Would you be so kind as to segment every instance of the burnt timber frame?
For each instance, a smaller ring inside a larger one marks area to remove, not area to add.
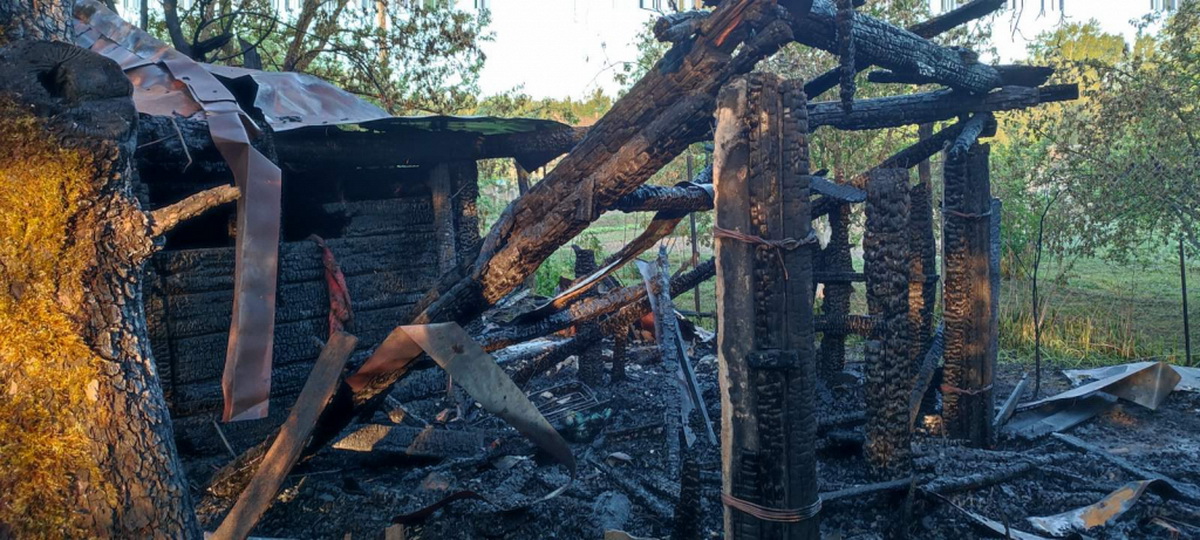
[[[864,258],[869,312],[877,321],[874,336],[878,341],[867,346],[865,392],[867,424],[864,451],[868,463],[877,475],[890,479],[907,476],[911,471],[911,435],[908,423],[908,400],[913,370],[910,359],[909,294],[910,279],[909,232],[909,190],[907,169],[882,169],[873,172],[868,187],[866,235],[864,239]]]
[[[943,247],[944,251],[945,279],[943,295],[945,331],[944,372],[942,389],[943,399],[943,420],[948,437],[966,440],[974,446],[989,446],[993,436],[994,392],[992,385],[996,361],[993,328],[997,323],[992,306],[993,298],[991,272],[991,201],[988,165],[989,146],[975,143],[978,131],[966,130],[947,152],[945,167]]]
[[[763,74],[754,74],[725,86],[718,98],[714,166],[717,205],[716,224],[723,229],[770,240],[795,239],[802,243],[793,249],[776,249],[721,235],[716,238],[719,372],[722,400],[722,495],[765,508],[789,510],[808,517],[792,524],[765,520],[725,503],[725,536],[731,539],[783,538],[812,540],[819,537],[815,450],[816,422],[814,414],[815,374],[812,309],[812,245],[802,241],[810,236],[807,142],[802,85]]]

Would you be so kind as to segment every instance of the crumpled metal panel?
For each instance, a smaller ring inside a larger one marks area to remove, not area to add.
[[[218,77],[231,80],[245,78],[251,78],[257,88],[253,105],[261,110],[266,120],[275,131],[284,131],[303,127],[345,124],[355,124],[391,117],[385,110],[312,75],[289,72],[271,72],[235,67],[204,64],[205,69]]]
[[[1120,375],[1139,370],[1153,364],[1152,360],[1091,369],[1064,370],[1063,373],[1075,386],[1089,380],[1097,380]],[[1171,365],[1171,368],[1182,377],[1174,390],[1181,391],[1196,392],[1200,391],[1200,368]]]
[[[1018,410],[1026,410],[1055,402],[1073,400],[1102,392],[1133,402],[1153,410],[1159,406],[1174,389],[1181,379],[1180,375],[1169,365],[1164,362],[1151,362],[1134,369],[1126,370],[1093,382],[1056,395],[1033,402],[1021,404]]]
[[[196,62],[123,20],[96,0],[78,0],[74,12],[79,43],[118,62],[135,84],[134,100],[139,112],[158,115],[201,116],[207,120],[214,144],[229,164],[241,193],[238,201],[233,313],[222,383],[225,421],[259,419],[267,416],[270,390],[280,223],[281,171],[249,142],[257,127],[238,105],[235,96],[221,83]]]

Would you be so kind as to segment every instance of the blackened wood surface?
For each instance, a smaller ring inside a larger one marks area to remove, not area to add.
[[[865,394],[867,416],[865,457],[877,476],[892,478],[907,476],[911,470],[911,453],[908,417],[908,403],[913,371],[909,356],[909,258],[908,249],[909,193],[907,169],[884,169],[873,172],[868,187],[867,216],[864,253],[868,308],[877,321],[875,335],[879,345],[867,348]]]
[[[812,247],[809,243],[792,250],[780,250],[719,236],[716,242],[718,274],[718,342],[723,423],[722,436],[723,491],[745,501],[775,509],[800,509],[812,505],[817,498],[814,447],[816,428],[813,400],[816,373],[812,342]],[[806,239],[810,233],[807,142],[802,89],[798,83],[781,83],[773,76],[755,74],[723,88],[719,99],[714,160],[718,227],[768,239]],[[816,517],[793,524],[763,521],[727,506],[724,513],[726,538],[818,538],[819,529]]]
[[[943,416],[949,437],[965,439],[978,446],[990,444],[992,433],[991,419],[994,413],[994,392],[991,387],[995,365],[989,354],[992,335],[990,326],[992,294],[989,274],[990,228],[989,212],[991,203],[988,168],[989,146],[973,144],[967,149],[957,143],[948,153],[945,165],[944,224],[944,314],[946,342],[943,393]]]
[[[851,205],[843,203],[835,205],[829,215],[829,223],[831,231],[830,239],[824,250],[824,272],[845,274],[853,271],[849,232]],[[823,331],[819,351],[819,371],[827,380],[844,369],[845,359],[845,348],[847,332],[832,329]],[[834,282],[825,282],[822,314],[828,319],[843,319],[849,316],[851,299],[855,289],[850,280]]]
[[[845,111],[839,102],[831,101],[809,104],[810,129],[827,126],[843,130],[864,130],[920,124],[945,120],[968,113],[992,112],[1028,108],[1044,103],[1078,99],[1078,88],[1074,83],[1033,88],[1018,86],[1008,86],[987,94],[975,95],[948,89],[924,93],[856,100],[850,112]]]
[[[991,66],[979,63],[955,50],[935,44],[913,33],[865,14],[856,15],[853,30],[855,59],[857,63],[874,65],[898,71],[923,73],[949,87],[974,93],[983,93],[999,85],[999,76]],[[836,27],[836,10],[832,0],[816,0],[808,14],[794,16],[792,22],[793,32],[800,43],[836,54],[838,50]]]
[[[221,405],[220,381],[232,300],[233,249],[227,247],[159,252],[149,265],[146,301],[150,342],[177,427],[176,434],[183,449],[203,453],[218,449],[213,443],[214,429],[208,420]],[[439,276],[433,205],[428,195],[389,199],[344,201],[319,205],[319,220],[340,217],[339,237],[327,241],[342,267],[352,299],[360,354],[382,340],[398,321],[410,315],[416,303]],[[328,334],[328,292],[324,283],[320,249],[309,240],[281,244],[271,405],[284,411],[299,391]],[[474,163],[444,165],[449,192],[446,199],[449,227],[446,235],[456,246],[479,241],[474,212]],[[236,447],[254,443],[282,421],[282,415],[272,415],[268,420],[222,426]]]

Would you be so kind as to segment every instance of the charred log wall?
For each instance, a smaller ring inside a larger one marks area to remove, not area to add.
[[[812,289],[812,243],[805,241],[810,235],[807,130],[803,92],[800,83],[781,83],[771,75],[754,75],[727,85],[718,98],[715,161],[716,197],[720,380],[722,395],[722,456],[726,538],[739,539],[776,538],[818,538],[819,528],[815,516],[821,506],[816,488],[814,393],[816,370],[813,350]],[[772,516],[783,513],[799,520],[783,524]]]
[[[327,335],[329,303],[320,248],[303,237],[315,233],[325,237],[346,276],[355,317],[349,329],[359,338],[360,351],[382,341],[397,322],[406,318],[422,295],[438,280],[440,257],[473,258],[479,239],[475,201],[477,191],[474,162],[441,165],[447,196],[443,212],[436,212],[431,188],[410,169],[401,176],[383,171],[359,172],[356,186],[353,178],[291,176],[285,180],[285,222],[285,237],[293,240],[281,244],[270,416],[263,420],[221,426],[235,446],[255,442],[280,423],[303,385]],[[148,266],[146,305],[152,347],[176,425],[181,450],[202,453],[223,451],[210,420],[221,410],[221,382],[233,297],[234,249],[227,247],[187,248],[187,236],[168,240],[167,249],[154,256]],[[445,236],[437,236],[436,215],[443,214]],[[446,245],[454,247],[449,253],[438,249]]]

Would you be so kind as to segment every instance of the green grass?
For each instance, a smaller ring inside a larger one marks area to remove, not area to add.
[[[1062,365],[1103,365],[1150,357],[1161,357],[1169,361],[1183,362],[1184,350],[1182,320],[1182,306],[1177,261],[1163,259],[1158,262],[1121,265],[1095,259],[1078,260],[1065,272],[1051,264],[1041,275],[1046,276],[1039,280],[1039,293],[1045,299],[1042,330],[1042,355]],[[1022,361],[1032,361],[1034,339],[1030,281],[1012,280],[1003,283],[1000,314],[1001,347],[1007,358]],[[1200,271],[1193,266],[1187,269],[1190,283],[1200,283]]]
[[[1119,363],[1153,356],[1182,363],[1184,354],[1178,263],[1170,249],[1147,254],[1150,262],[1115,264],[1098,259],[1078,259],[1066,269],[1048,261],[1042,267],[1039,291],[1045,303],[1042,352],[1047,361],[1066,366],[1089,366]],[[1001,360],[1032,363],[1034,343],[1029,280],[1009,279],[1002,282],[1000,314]],[[641,233],[650,216],[613,213],[604,215],[577,240],[580,245],[598,249],[598,259],[602,260]],[[574,256],[568,245],[551,256],[537,273],[537,293],[551,296],[558,284],[558,276],[572,276]],[[673,272],[692,259],[686,220],[666,242]],[[699,287],[700,312],[715,312],[715,280],[708,280]],[[641,278],[633,264],[617,272],[617,277],[625,286],[639,283]],[[675,299],[678,310],[695,310],[695,292],[686,292]],[[861,283],[853,296],[852,311],[860,314],[867,311]],[[1200,289],[1200,259],[1188,266],[1189,284]],[[712,255],[711,239],[701,234],[699,251],[702,260]],[[713,319],[699,319],[698,324],[712,330]],[[642,258],[653,259],[657,253],[649,250]],[[1200,300],[1200,295],[1192,295],[1193,309]],[[862,260],[856,257],[855,268],[862,270]]]

